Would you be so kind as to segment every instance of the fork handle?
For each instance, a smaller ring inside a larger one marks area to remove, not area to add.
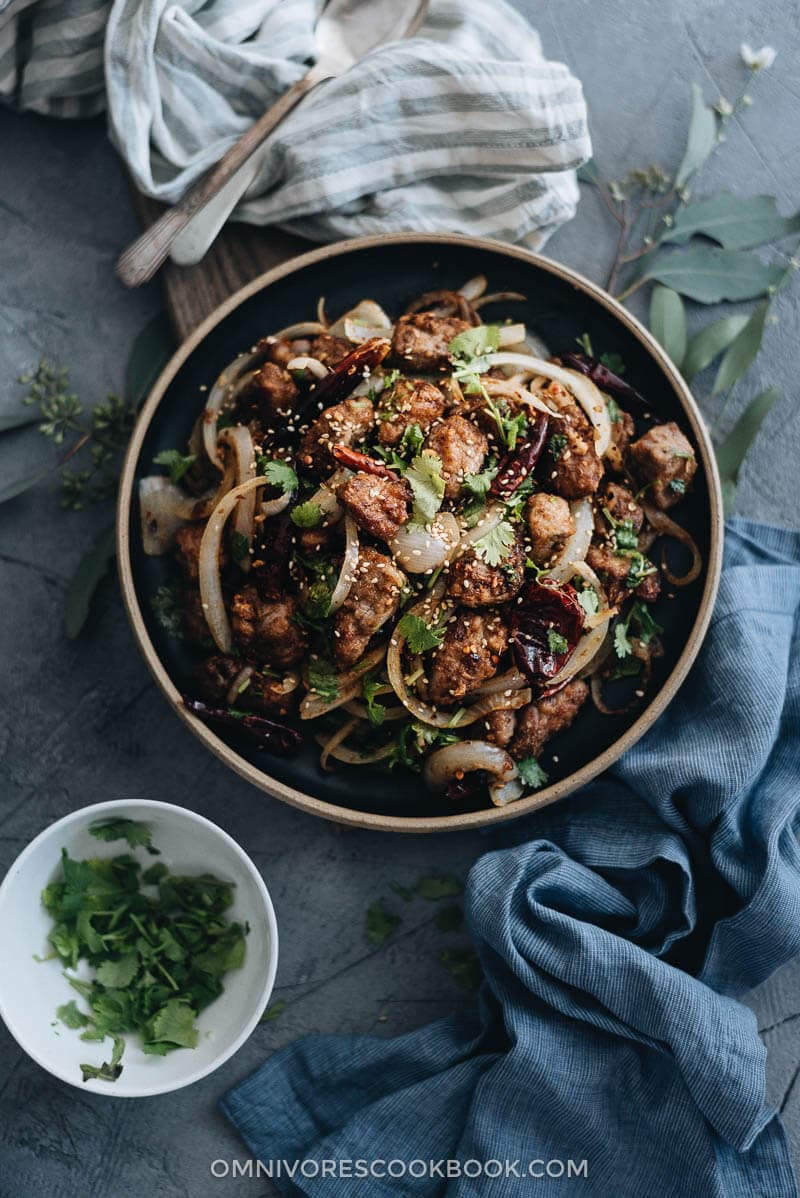
[[[179,203],[170,208],[122,253],[116,264],[116,276],[129,288],[137,287],[150,280],[168,256],[174,239],[204,205],[212,199],[276,127],[317,84],[330,76],[313,68],[297,81],[241,136],[212,169],[192,186]]]

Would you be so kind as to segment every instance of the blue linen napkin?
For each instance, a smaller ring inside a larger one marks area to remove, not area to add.
[[[752,1013],[736,999],[800,950],[800,853],[794,829],[800,796],[800,658],[797,648],[800,595],[800,534],[733,519],[729,524],[721,588],[710,631],[696,667],[665,715],[610,773],[568,801],[513,824],[503,847],[480,858],[468,876],[466,918],[486,976],[476,1012],[458,1015],[398,1038],[308,1037],[282,1051],[224,1097],[221,1105],[256,1157],[264,1161],[305,1159],[307,1177],[275,1182],[288,1195],[388,1195],[511,1198],[522,1194],[673,1198],[783,1198],[797,1193],[783,1126],[764,1101],[765,1054]],[[336,1179],[314,1176],[314,1161],[377,1159],[513,1161],[574,1162],[572,1176],[523,1177]]]

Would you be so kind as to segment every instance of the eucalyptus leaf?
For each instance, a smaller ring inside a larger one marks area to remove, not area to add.
[[[717,143],[717,118],[714,110],[706,105],[698,83],[693,83],[692,111],[688,133],[686,150],[675,179],[676,188],[684,186],[705,161]]]
[[[738,314],[725,317],[706,326],[689,341],[682,368],[682,372],[686,381],[690,382],[695,376],[710,365],[716,357],[726,349],[748,323],[749,318],[747,314]]]
[[[10,431],[24,427],[37,422],[41,419],[39,412],[32,407],[27,407],[0,413],[0,433]]]
[[[677,212],[673,225],[662,234],[660,241],[683,244],[695,235],[705,236],[730,249],[745,249],[773,242],[800,231],[800,213],[785,218],[777,211],[775,199],[769,196],[742,197],[724,192],[689,204]]]
[[[49,467],[28,476],[15,479],[10,482],[0,486],[0,504],[7,502],[37,485],[52,474],[54,467]]]
[[[770,306],[770,301],[766,300],[757,305],[744,327],[725,352],[718,369],[712,392],[712,397],[732,387],[746,372],[754,360],[761,346],[766,319]]]
[[[600,185],[600,174],[594,159],[590,159],[577,168],[576,176],[579,181],[595,187]]]
[[[656,285],[652,292],[650,308],[650,330],[678,369],[680,369],[686,352],[687,342],[686,315],[682,299],[676,291],[661,285]]]
[[[71,639],[76,638],[84,626],[89,613],[91,600],[99,584],[106,574],[116,552],[115,529],[112,524],[100,533],[89,550],[81,560],[70,584],[67,595],[65,614],[65,625],[67,636]]]
[[[716,449],[717,463],[724,490],[730,495],[738,480],[739,471],[747,453],[768,413],[779,396],[778,388],[772,387],[758,395],[739,418],[726,438]]]
[[[135,338],[130,351],[125,371],[124,393],[127,401],[133,408],[138,408],[149,393],[158,377],[175,350],[175,338],[166,311],[162,310],[155,315],[140,331]]]
[[[747,252],[700,246],[686,251],[660,255],[649,264],[642,278],[663,284],[700,303],[715,303],[725,300],[734,301],[755,298],[778,286],[784,274],[781,267],[763,263],[756,255]]]

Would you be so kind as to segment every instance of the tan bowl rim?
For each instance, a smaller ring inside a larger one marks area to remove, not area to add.
[[[367,236],[334,243],[297,256],[257,277],[220,304],[180,346],[160,374],[142,408],[128,446],[121,474],[116,523],[118,570],[124,602],[138,646],[156,682],[172,708],[211,752],[246,780],[268,794],[312,814],[345,825],[381,831],[423,833],[473,829],[519,817],[564,798],[601,774],[639,740],[666,708],[685,679],[697,655],[709,625],[720,578],[723,544],[723,506],[715,455],[705,424],[688,386],[656,340],[641,323],[605,291],[575,271],[534,252],[484,237],[411,233]],[[710,537],[703,592],[696,620],[676,664],[664,684],[627,731],[596,758],[562,780],[512,804],[442,817],[401,817],[346,809],[322,800],[270,777],[236,752],[184,706],[180,694],[161,661],[150,638],[137,598],[131,564],[129,536],[131,499],[140,451],[152,418],[166,390],[179,369],[210,331],[246,300],[287,275],[326,259],[382,245],[413,244],[460,246],[490,251],[523,261],[577,287],[611,313],[637,338],[665,375],[689,421],[706,476],[710,501]]]

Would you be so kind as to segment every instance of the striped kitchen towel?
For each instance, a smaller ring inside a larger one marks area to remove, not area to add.
[[[319,241],[363,234],[409,230],[479,234],[539,247],[553,229],[573,215],[579,197],[574,171],[591,153],[582,86],[563,64],[545,59],[538,34],[505,0],[433,0],[418,36],[377,49],[341,78],[321,84],[272,135],[262,169],[234,216],[255,224],[277,224]],[[0,97],[16,107],[59,117],[89,117],[107,108],[111,136],[142,192],[165,202],[175,202],[282,92],[303,74],[315,56],[314,25],[322,0],[21,0],[0,0]],[[364,19],[374,20],[376,6],[397,0],[363,0]]]

